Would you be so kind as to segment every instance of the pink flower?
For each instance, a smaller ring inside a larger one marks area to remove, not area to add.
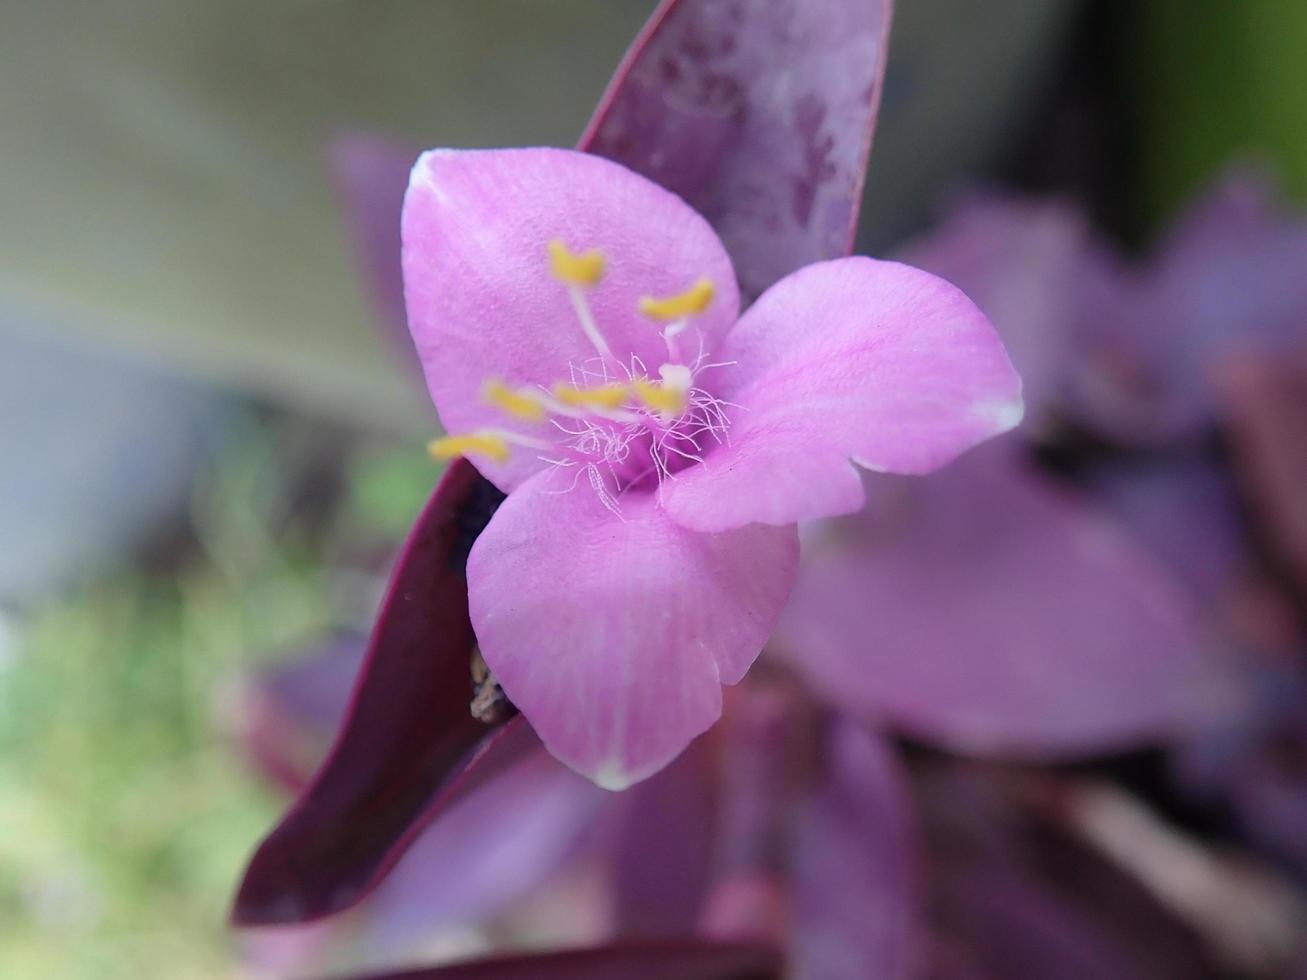
[[[857,511],[865,499],[857,468],[902,473],[928,473],[975,444],[1014,426],[1021,416],[1020,382],[989,322],[963,294],[943,280],[907,266],[857,257],[815,263],[779,281],[743,314],[728,254],[708,223],[675,195],[615,163],[570,150],[429,151],[414,167],[403,215],[403,260],[409,321],[432,396],[449,436],[432,444],[436,456],[465,455],[508,496],[472,549],[467,568],[471,618],[483,657],[500,684],[558,758],[606,788],[622,788],[659,770],[720,716],[722,684],[738,683],[765,644],[789,592],[798,560],[797,521]]]

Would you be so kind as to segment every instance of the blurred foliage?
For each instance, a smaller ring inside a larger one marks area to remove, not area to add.
[[[1141,26],[1132,64],[1136,83],[1140,162],[1148,206],[1153,219],[1173,212],[1232,159],[1247,158],[1273,166],[1293,196],[1307,201],[1307,4],[1282,0],[1151,0],[1135,8]]]
[[[198,484],[193,515],[195,543],[179,568],[127,571],[73,597],[53,600],[32,611],[0,671],[0,933],[0,973],[7,977],[116,978],[232,976],[233,970],[225,913],[242,863],[283,803],[262,785],[223,732],[235,707],[232,682],[262,655],[318,635],[333,622],[331,590],[308,529],[286,519],[293,490],[284,430],[250,417],[237,425]]]

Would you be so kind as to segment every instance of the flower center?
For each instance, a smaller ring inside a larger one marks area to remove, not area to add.
[[[543,426],[539,437],[505,429],[486,428],[433,440],[428,449],[437,460],[476,454],[501,463],[509,459],[514,447],[531,449],[558,471],[572,474],[560,493],[577,487],[584,479],[610,510],[620,514],[620,497],[629,491],[656,488],[688,465],[701,462],[710,445],[726,441],[728,427],[727,404],[696,383],[703,372],[726,366],[728,362],[711,363],[702,347],[689,359],[682,349],[682,337],[691,318],[705,311],[715,296],[712,282],[703,277],[681,293],[665,297],[644,296],[639,302],[639,313],[661,325],[668,358],[653,373],[637,354],[622,362],[614,354],[593,315],[584,292],[602,280],[607,261],[599,251],[573,252],[558,240],[549,244],[550,271],[566,288],[579,325],[596,355],[569,365],[567,379],[547,387],[515,388],[493,379],[485,383],[482,397],[514,420]]]

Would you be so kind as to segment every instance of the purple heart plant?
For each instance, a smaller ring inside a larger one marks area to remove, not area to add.
[[[509,921],[520,904],[598,875],[600,888],[567,899],[578,945],[602,944],[601,969],[629,969],[630,937],[709,937],[704,964],[781,948],[793,976],[1194,975],[1188,935],[1134,882],[1106,876],[1075,846],[1059,841],[1096,904],[1049,877],[1010,826],[1030,809],[1031,785],[966,768],[936,779],[914,759],[915,789],[888,732],[969,756],[1057,762],[1185,740],[1243,715],[1245,689],[1211,652],[1230,645],[1212,607],[1247,558],[1224,473],[1182,452],[1143,473],[1108,461],[1070,479],[1033,458],[1072,431],[1132,447],[1185,443],[1217,407],[1192,395],[1202,357],[1241,335],[1214,268],[1263,274],[1258,321],[1293,322],[1288,268],[1299,239],[1283,228],[1270,241],[1244,220],[1180,235],[1148,272],[1127,269],[1066,205],[994,201],[965,208],[897,263],[848,256],[885,59],[888,3],[789,5],[668,0],[637,39],[576,151],[553,149],[427,152],[410,171],[411,156],[354,140],[339,160],[383,313],[403,310],[445,429],[431,451],[454,461],[402,550],[333,748],[313,778],[278,751],[275,723],[255,747],[302,795],[252,860],[235,907],[241,925],[304,922],[367,901],[348,915],[382,952],[424,928]],[[1011,349],[1031,411],[1019,435],[920,477],[1021,418],[1020,386],[985,314]],[[548,975],[546,961],[513,961],[433,976]],[[949,811],[974,796],[980,815],[969,824]],[[1207,297],[1199,330],[1189,312],[1195,289]],[[766,643],[765,669],[744,676]]]

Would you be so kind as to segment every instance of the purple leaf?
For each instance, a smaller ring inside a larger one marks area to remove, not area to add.
[[[765,947],[741,944],[721,944],[690,940],[681,942],[620,944],[592,949],[505,957],[440,967],[358,977],[354,980],[616,980],[778,980],[782,976],[780,955]]]
[[[419,153],[367,134],[347,134],[336,138],[328,148],[328,163],[346,221],[357,265],[374,308],[376,322],[387,341],[411,369],[416,367],[413,345],[408,329],[400,257],[400,217],[410,172]]]
[[[792,955],[796,974],[802,980],[837,980],[857,976],[873,976],[881,980],[897,980],[917,976],[920,956],[917,923],[923,896],[919,894],[923,872],[910,788],[889,744],[852,722],[838,721],[828,735],[829,771],[801,817],[794,876],[795,924]]]
[[[1205,602],[1216,602],[1236,584],[1246,557],[1238,501],[1228,471],[1207,460],[1165,460],[1145,462],[1135,459],[1099,466],[1089,475],[1089,488],[1093,498],[1119,519],[1139,543],[1148,547]]]
[[[942,762],[919,769],[917,791],[927,852],[931,858],[931,911],[945,963],[937,963],[933,976],[946,980],[960,976],[1011,977],[1055,977],[1059,980],[1189,980],[1213,975],[1196,935],[1175,917],[1134,877],[1058,826],[1022,805],[1035,788],[1007,774],[964,763]]]
[[[363,896],[390,866],[430,814],[435,795],[487,734],[487,727],[469,714],[470,660],[475,640],[468,620],[464,571],[468,547],[500,497],[465,461],[450,467],[417,523],[396,564],[343,729],[327,761],[307,790],[254,855],[235,902],[234,921],[246,925],[303,921],[342,910]]]
[[[582,139],[580,147],[618,161],[673,190],[711,221],[731,253],[745,298],[756,296],[780,277],[810,262],[847,255],[851,249],[886,61],[891,5],[887,0],[726,0],[719,2],[664,0],[626,57]]]
[[[319,646],[259,673],[242,688],[236,734],[263,775],[295,794],[302,791],[323,759],[331,740],[349,705],[349,695],[365,651],[364,638],[348,633],[333,637]]]
[[[697,924],[711,868],[716,806],[713,766],[715,760],[711,736],[698,738],[682,755],[664,770],[613,799],[610,810],[616,924],[622,935],[643,936],[687,934]]]
[[[865,514],[817,526],[779,632],[777,648],[821,692],[839,706],[888,721],[913,735],[962,751],[1064,757],[1171,738],[1218,720],[1230,707],[1223,677],[1202,656],[1201,609],[1180,582],[1089,501],[1027,469],[1006,445],[976,449],[945,470],[923,479],[871,478]]]
[[[1307,337],[1301,352],[1292,356],[1251,353],[1230,357],[1218,367],[1218,377],[1224,421],[1239,465],[1236,471],[1270,548],[1295,581],[1302,596],[1307,597],[1307,455]],[[1307,303],[1299,314],[1307,324]]]

